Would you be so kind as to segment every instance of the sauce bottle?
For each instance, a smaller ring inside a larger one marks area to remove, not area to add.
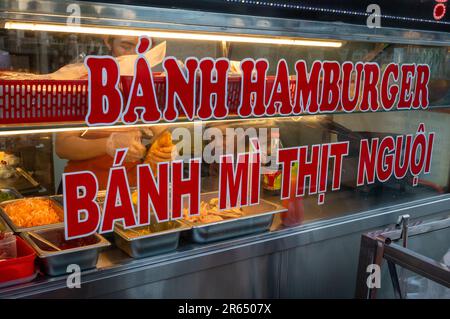
[[[291,170],[290,193],[290,198],[282,200],[283,207],[288,208],[286,212],[280,214],[282,224],[288,227],[292,226],[296,226],[302,224],[304,220],[304,205],[302,197],[296,197],[296,190],[297,172],[298,164],[296,163],[292,166]]]

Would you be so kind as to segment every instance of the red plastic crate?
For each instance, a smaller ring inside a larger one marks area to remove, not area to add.
[[[84,120],[87,110],[87,80],[0,80],[0,114],[1,124],[34,123],[77,121]]]
[[[87,80],[0,80],[0,124],[48,123],[57,122],[80,121],[84,121],[87,113],[88,84]],[[241,79],[238,75],[228,78],[228,106],[231,114],[236,114],[238,108],[240,104]],[[165,76],[161,75],[154,75],[155,90],[157,95],[158,103],[162,109],[165,107]],[[121,79],[121,85],[125,97],[128,96],[131,83],[132,77],[128,76]],[[274,82],[274,76],[266,78],[266,100],[269,99],[271,90]],[[295,81],[291,80],[290,85],[292,98],[294,97],[295,91]],[[200,97],[197,90],[196,98]]]
[[[0,283],[3,283],[17,280],[23,278],[32,277],[35,272],[35,265],[34,263],[36,255],[34,250],[21,238],[16,236],[17,258],[9,259],[4,261],[0,261]]]

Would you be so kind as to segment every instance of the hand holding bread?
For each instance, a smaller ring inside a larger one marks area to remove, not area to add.
[[[172,137],[170,131],[165,131],[160,135],[159,135],[151,146],[145,157],[144,162],[150,164],[153,172],[156,173],[157,163],[162,162],[166,162],[171,161],[174,157],[175,146],[172,142]]]

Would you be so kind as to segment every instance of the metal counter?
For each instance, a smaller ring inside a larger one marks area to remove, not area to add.
[[[277,298],[308,297],[353,298],[361,233],[395,223],[398,216],[407,213],[414,219],[448,214],[450,206],[450,195],[446,194],[405,203],[326,220],[307,223],[296,227],[283,229],[276,221],[270,232],[204,245],[182,243],[176,252],[142,259],[132,259],[115,247],[109,248],[101,253],[96,269],[83,272],[81,276],[81,288],[70,289],[66,287],[67,276],[53,277],[43,277],[29,283],[0,290],[0,298],[18,298],[22,297],[41,298],[219,298]],[[330,211],[336,211],[332,208],[343,205],[336,199],[336,205],[330,205]],[[357,202],[347,198],[348,204]],[[444,239],[441,244],[449,244]],[[327,200],[332,201],[331,195]]]
[[[326,205],[318,206],[316,196],[305,200],[305,225],[284,229],[277,218],[269,232],[203,245],[182,243],[176,252],[140,259],[133,259],[117,248],[111,247],[101,253],[96,269],[82,272],[80,289],[66,287],[67,276],[53,277],[40,277],[26,284],[0,289],[0,298],[96,298],[100,297],[119,298],[295,298],[303,297],[338,298],[353,298],[361,233],[395,223],[399,215],[407,213],[413,218],[421,218],[449,213],[450,207],[450,194],[439,195],[423,192],[398,195],[386,192],[378,197],[368,197],[361,200],[362,195],[349,191],[327,193]],[[450,40],[450,33],[388,28],[371,28],[337,22],[323,22],[267,17],[258,17],[185,10],[80,2],[81,11],[89,14],[82,17],[82,24],[114,27],[145,28],[159,30],[244,34],[262,36],[295,37],[404,44],[447,46]],[[0,20],[28,21],[65,24],[67,20],[67,6],[71,1],[42,0],[37,7],[32,0],[0,1]],[[36,129],[58,129],[85,126],[85,122],[32,126]],[[2,130],[30,130],[30,125],[3,126]],[[437,242],[447,245],[449,241],[441,240]]]

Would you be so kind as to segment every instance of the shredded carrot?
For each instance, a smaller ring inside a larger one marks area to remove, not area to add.
[[[25,199],[16,201],[6,205],[3,209],[15,225],[19,227],[31,227],[44,225],[58,223],[63,221],[61,216],[58,213],[53,203],[48,199],[32,198],[34,199]]]

